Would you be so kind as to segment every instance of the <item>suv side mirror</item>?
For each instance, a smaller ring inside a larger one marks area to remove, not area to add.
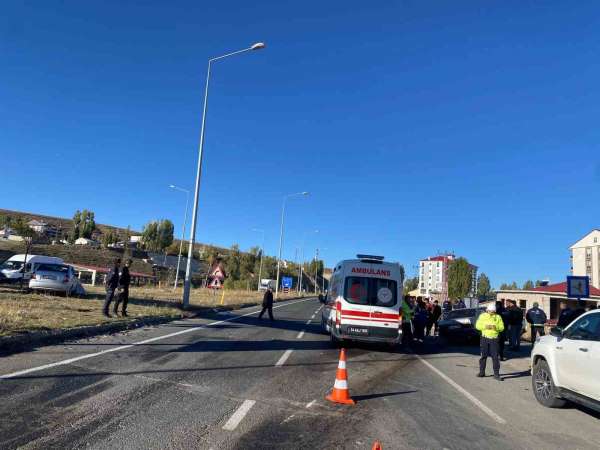
[[[561,327],[555,326],[557,327],[552,327],[550,330],[550,335],[560,338],[564,337],[564,331]]]

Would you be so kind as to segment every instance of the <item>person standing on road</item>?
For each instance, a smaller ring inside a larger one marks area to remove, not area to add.
[[[509,342],[512,350],[517,351],[520,349],[520,344],[523,327],[523,313],[521,309],[517,306],[516,301],[512,301],[508,309],[508,320],[509,328],[508,332],[509,338]]]
[[[498,349],[499,357],[501,361],[506,361],[505,352],[505,344],[506,344],[508,324],[507,320],[507,313],[506,309],[501,301],[496,301],[496,314],[500,316],[502,320],[504,329],[499,333],[498,340]]]
[[[441,308],[437,299],[433,304],[429,318],[427,329],[427,336],[430,336],[432,327],[434,329],[434,335],[438,335],[438,325],[442,312]]]
[[[106,277],[105,282],[106,295],[105,300],[103,307],[103,315],[106,317],[111,317],[109,313],[109,308],[112,301],[113,301],[115,292],[119,284],[119,269],[121,262],[121,258],[115,259],[113,268],[111,268]]]
[[[453,309],[465,309],[466,307],[465,303],[463,299],[459,299],[456,303]]]
[[[270,319],[272,321],[274,320],[273,315],[273,295],[271,287],[268,287],[264,295],[262,305],[262,309],[258,317],[260,319],[262,319],[263,314],[267,311]]]
[[[547,321],[547,317],[544,311],[539,308],[539,302],[534,302],[532,308],[527,311],[526,315],[526,319],[530,326],[531,334],[531,338],[532,348],[535,344],[537,335],[544,336],[545,332],[544,326]]]
[[[443,313],[447,313],[451,311],[452,309],[452,304],[449,299],[447,299],[443,302],[442,311],[443,309]]]
[[[115,302],[113,311],[116,317],[118,313],[118,307],[120,302],[122,305],[121,312],[122,317],[127,317],[127,308],[129,296],[129,288],[131,279],[129,271],[129,267],[131,266],[132,260],[128,259],[122,269],[119,279],[118,288],[119,292],[117,298]]]
[[[422,300],[419,300],[415,309],[414,312],[413,320],[414,336],[418,342],[423,343],[425,335],[425,328],[427,324],[428,320],[428,315],[427,311],[426,306]]]
[[[571,318],[573,314],[573,310],[568,306],[567,302],[562,301],[560,307],[561,309],[559,317],[557,322],[557,326],[564,329],[570,324],[572,320]]]
[[[402,347],[411,347],[413,343],[412,321],[413,317],[413,309],[409,297],[405,297],[405,298],[402,304]]]
[[[486,308],[486,312],[482,313],[477,320],[475,328],[481,332],[480,347],[481,356],[479,363],[479,370],[478,377],[485,377],[487,358],[491,357],[493,364],[494,379],[498,381],[502,381],[499,374],[500,368],[500,363],[498,349],[498,338],[500,334],[504,329],[504,325],[501,317],[496,312],[496,303],[489,303]]]

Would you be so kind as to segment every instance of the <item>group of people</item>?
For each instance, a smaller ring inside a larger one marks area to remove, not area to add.
[[[408,296],[402,304],[402,346],[410,346],[415,340],[420,343],[424,342],[425,336],[431,336],[432,329],[435,335],[438,333],[438,324],[442,314],[442,309],[437,300],[433,302],[426,302],[420,299],[415,302]]]
[[[127,317],[127,308],[129,296],[129,289],[131,278],[129,271],[132,262],[131,258],[127,260],[121,269],[121,258],[116,258],[113,266],[108,273],[105,280],[105,285],[106,295],[103,307],[103,315],[106,317],[111,317],[109,310],[111,304],[114,300],[113,313],[116,317],[118,314],[118,307],[121,303],[121,313],[122,317]]]
[[[517,306],[516,301],[508,301],[508,306],[505,308],[501,301],[488,304],[485,312],[480,315],[476,323],[476,329],[481,332],[480,345],[479,377],[485,377],[486,364],[488,356],[492,359],[494,376],[495,380],[501,380],[499,372],[500,368],[500,361],[506,360],[504,349],[507,339],[512,350],[518,351],[520,347],[521,336],[523,332],[523,320],[525,319],[529,325],[531,342],[534,346],[538,336],[545,336],[546,313],[539,306],[539,302],[534,302],[532,306],[523,317],[523,310]],[[585,312],[584,303],[580,302],[576,309],[571,309],[566,302],[562,302],[560,315],[556,326],[564,329]]]

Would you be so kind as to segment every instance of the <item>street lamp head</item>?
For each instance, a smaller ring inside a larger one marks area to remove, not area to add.
[[[266,47],[265,43],[261,42],[257,42],[259,43],[256,43],[251,46],[251,50],[257,50],[264,49]]]
[[[304,196],[308,196],[311,194],[308,192],[302,192],[301,194]]]

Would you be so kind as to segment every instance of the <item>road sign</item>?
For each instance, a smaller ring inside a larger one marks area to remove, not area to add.
[[[588,298],[590,294],[589,277],[585,276],[567,276],[567,296],[573,298],[581,299],[582,298]]]
[[[282,277],[282,288],[287,289],[291,289],[293,284],[293,278],[291,277]]]

